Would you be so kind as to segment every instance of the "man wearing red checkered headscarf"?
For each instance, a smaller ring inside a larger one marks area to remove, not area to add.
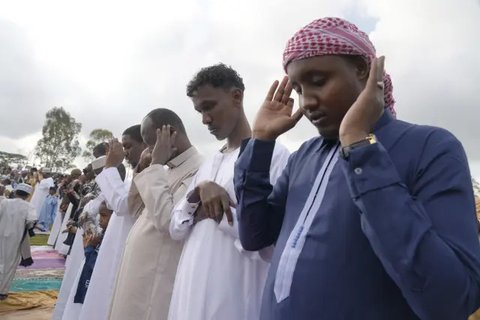
[[[352,24],[339,18],[325,18],[314,21],[300,30],[288,41],[283,57],[283,65],[288,77],[272,85],[257,115],[251,139],[246,144],[236,163],[234,180],[238,202],[239,235],[245,250],[259,250],[274,245],[274,252],[263,298],[261,320],[329,319],[465,319],[480,305],[480,247],[476,232],[475,206],[466,157],[460,142],[450,133],[444,129],[407,123],[396,119],[390,78],[384,71],[384,57],[376,58],[375,50],[367,35]],[[295,126],[303,115],[317,128],[319,136],[307,141],[291,157],[282,175],[273,186],[268,180],[269,167],[276,138]],[[298,94],[300,108],[293,112],[292,89]]]
[[[283,65],[285,69],[290,62],[317,56],[332,55],[345,55],[358,56],[362,57],[369,67],[376,55],[376,51],[367,34],[358,29],[355,25],[345,20],[338,18],[325,18],[316,20],[306,26],[297,32],[288,42],[283,55]],[[390,76],[385,73],[383,80],[385,84],[384,97],[385,106],[395,115],[392,83]]]

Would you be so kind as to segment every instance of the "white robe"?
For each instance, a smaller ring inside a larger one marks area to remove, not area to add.
[[[79,303],[74,303],[74,297],[75,297],[79,282],[83,267],[85,263],[84,249],[82,244],[81,250],[82,249],[81,253],[83,254],[83,259],[76,270],[77,271],[68,295],[62,317],[60,318],[63,320],[77,320],[82,311],[83,304]],[[80,234],[76,233],[76,237],[83,238],[83,230]],[[83,239],[82,242],[83,245]]]
[[[202,161],[201,157],[193,146],[170,161],[168,170],[158,164],[153,165],[143,171],[135,177],[134,181],[145,207],[129,234],[117,280],[109,320],[128,320],[132,319],[153,320],[165,320],[167,316],[177,268],[182,249],[182,243],[171,239],[168,230],[173,207],[184,195],[187,188]]]
[[[60,228],[58,236],[55,245],[54,249],[59,253],[63,255],[67,255],[71,247],[63,243],[67,239],[68,233],[64,233],[62,232],[68,228],[66,226],[69,220],[71,215],[72,215],[73,205],[74,204],[70,203],[66,212]]]
[[[81,266],[83,262],[84,256],[83,240],[82,238],[83,234],[83,230],[78,227],[77,231],[74,242],[73,242],[71,251],[67,258],[65,266],[65,271],[61,286],[55,306],[55,308],[52,316],[52,320],[58,320],[62,319],[69,297],[72,287],[76,286],[75,280],[78,274],[78,271]]]
[[[235,209],[231,208],[234,218],[233,227],[228,224],[225,215],[219,224],[211,219],[205,219],[193,225],[193,215],[199,204],[190,204],[185,197],[174,210],[170,226],[170,233],[173,238],[178,240],[185,239],[184,247],[178,268],[168,318],[172,320],[206,320],[217,319],[240,320],[256,320],[259,316],[262,293],[269,265],[262,257],[260,252],[249,252],[244,250],[240,243]],[[234,165],[239,153],[238,149],[230,153],[225,154],[218,152],[208,161],[202,165],[189,188],[192,191],[198,184],[204,181],[213,181],[226,189],[232,201],[236,203],[233,181]],[[272,184],[280,176],[288,161],[289,153],[287,149],[277,143],[275,148],[270,171]]]
[[[49,178],[42,179],[39,183],[36,184],[34,193],[30,201],[31,204],[35,207],[36,211],[36,219],[38,220],[44,202],[46,198],[49,193],[49,188],[54,186],[54,182],[53,178],[49,177]]]
[[[71,292],[75,292],[78,285],[79,274],[81,273],[85,256],[84,254],[83,239],[83,230],[78,227],[72,247],[71,251],[66,260],[65,271],[61,286],[55,307],[54,312],[52,316],[52,320],[61,320],[59,319],[71,320],[65,317],[66,310],[69,310],[69,314],[76,313],[80,314],[81,304],[74,304],[73,299],[70,299]],[[83,211],[91,212],[92,215],[98,212],[99,204],[104,199],[100,196],[86,204]]]
[[[54,222],[50,231],[50,234],[47,243],[49,245],[54,246],[61,231],[62,221],[62,213],[60,210],[60,204],[57,209],[57,213]]]
[[[0,294],[7,294],[16,271],[21,259],[20,250],[20,246],[27,223],[30,223],[37,219],[34,207],[28,202],[19,198],[15,199],[8,199],[1,201],[0,206]]]
[[[115,212],[111,217],[99,251],[79,319],[90,320],[92,319],[99,320],[107,319],[113,294],[117,274],[120,266],[127,237],[130,230],[134,223],[134,218],[128,213],[128,192],[130,187],[131,181],[127,181],[123,182],[116,168],[108,168],[95,178],[98,184],[106,201]]]

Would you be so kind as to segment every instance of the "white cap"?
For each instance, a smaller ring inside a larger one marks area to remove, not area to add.
[[[45,173],[51,173],[52,172],[51,168],[42,168],[42,172]]]
[[[105,166],[106,160],[106,156],[100,156],[100,157],[93,160],[91,164],[93,170],[97,170],[103,168]]]
[[[32,186],[29,185],[24,183],[19,183],[21,184],[18,184],[15,190],[17,191],[18,190],[23,191],[29,194],[31,194],[33,190]]]

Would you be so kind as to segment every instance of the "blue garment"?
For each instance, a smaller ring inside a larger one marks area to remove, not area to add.
[[[78,284],[76,293],[74,297],[74,303],[79,303],[83,304],[85,299],[86,294],[88,290],[89,284],[94,268],[98,254],[99,248],[100,248],[100,244],[95,247],[93,246],[89,246],[85,247],[84,251],[85,255],[85,262],[83,266],[82,270]]]
[[[240,238],[246,250],[256,250],[275,244],[271,267],[264,292],[261,315],[261,320],[328,319],[465,319],[480,306],[480,247],[476,231],[475,205],[467,161],[462,146],[454,136],[445,130],[433,127],[416,125],[397,120],[387,110],[378,122],[375,131],[379,143],[353,149],[347,160],[339,158],[325,183],[326,188],[322,202],[314,199],[312,206],[320,204],[307,232],[298,258],[288,259],[278,268],[283,253],[291,253],[304,230],[300,228],[293,235],[294,242],[287,242],[295,226],[305,222],[298,219],[311,195],[312,187],[332,148],[338,148],[337,144],[318,137],[304,143],[297,152],[291,155],[286,169],[273,187],[269,183],[269,169],[274,143],[250,139],[244,146],[235,168],[235,187],[239,203],[237,207]],[[289,284],[286,297],[278,302],[274,290],[277,274],[281,276],[279,284]],[[293,269],[292,282],[288,282],[288,269]]]
[[[49,230],[54,221],[55,218],[57,213],[58,203],[58,196],[48,194],[42,206],[41,211],[39,217],[38,225],[42,226],[43,230]]]

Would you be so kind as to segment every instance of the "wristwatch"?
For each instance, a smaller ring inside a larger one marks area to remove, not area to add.
[[[373,144],[377,143],[376,135],[372,134],[368,134],[367,137],[361,140],[347,146],[341,148],[340,152],[340,156],[344,159],[348,159],[351,150],[364,146]]]

